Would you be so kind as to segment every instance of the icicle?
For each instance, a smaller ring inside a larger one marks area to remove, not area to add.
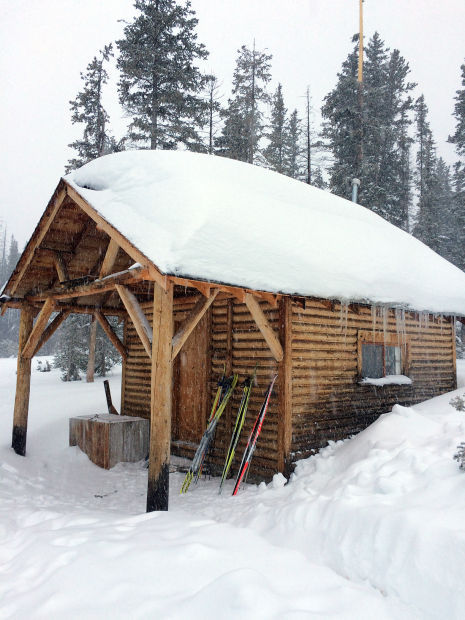
[[[371,308],[371,314],[372,326],[373,338],[376,330],[377,311],[377,307],[376,305],[372,305]]]
[[[384,306],[382,308],[383,332],[383,341],[386,342],[386,337],[388,329],[388,319],[389,311],[388,307]]]
[[[348,310],[348,302],[344,301],[341,301],[340,310],[340,328],[342,332],[343,332],[345,337],[347,336],[347,332]]]

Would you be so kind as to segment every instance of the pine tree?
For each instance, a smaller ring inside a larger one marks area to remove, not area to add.
[[[151,149],[173,149],[180,143],[193,150],[202,150],[203,146],[197,129],[206,123],[207,104],[201,96],[207,80],[196,65],[196,61],[205,59],[208,55],[204,45],[197,42],[196,28],[198,21],[189,1],[181,4],[171,0],[136,0],[134,5],[138,13],[133,22],[126,25],[123,39],[116,42],[120,53],[117,63],[121,75],[118,87],[120,101],[125,111],[132,119],[128,138]]]
[[[220,85],[218,79],[213,75],[209,75],[207,78],[206,92],[207,96],[208,116],[208,144],[207,151],[210,155],[214,153],[214,141],[217,127],[219,123],[221,108],[219,92]]]
[[[217,151],[219,155],[254,163],[259,149],[259,143],[264,134],[262,105],[271,102],[266,87],[271,78],[270,69],[271,55],[255,50],[255,43],[252,51],[244,45],[240,48],[233,77],[232,97],[228,102],[228,106],[223,113],[225,124],[221,135],[216,142]]]
[[[10,241],[7,263],[6,267],[7,271],[7,279],[12,274],[18,262],[20,255],[19,249],[18,248],[18,244],[14,236],[12,234]]]
[[[315,170],[313,175],[312,176],[312,185],[320,189],[326,189],[327,185],[325,181],[320,167],[318,166]]]
[[[329,187],[332,192],[340,196],[350,199],[351,193],[351,182],[358,172],[358,141],[360,126],[358,114],[359,106],[357,81],[358,61],[358,43],[342,65],[335,88],[325,97],[322,109],[323,123],[322,135],[325,140],[333,158],[333,162],[330,169]]]
[[[95,361],[95,370],[98,376],[105,376],[112,367],[121,361],[121,357],[99,325],[98,324],[97,331]],[[118,322],[118,318],[113,317],[109,317],[108,321],[116,334],[121,340],[123,336],[121,324]]]
[[[454,164],[453,181],[453,195],[452,199],[456,232],[456,244],[454,254],[454,263],[462,269],[465,269],[465,62],[461,67],[462,88],[456,91],[454,110],[454,115],[456,122],[455,133],[447,139],[455,145],[456,153],[460,159]]]
[[[412,109],[413,103],[409,94],[414,85],[406,80],[410,69],[398,50],[391,52],[385,46],[377,32],[366,46],[366,57],[364,73],[362,117],[360,119],[360,107],[357,84],[358,48],[352,51],[344,63],[335,88],[326,98],[322,111],[324,119],[323,133],[334,159],[330,172],[330,190],[346,198],[350,198],[352,177],[360,178],[359,202],[398,226],[407,229],[410,194],[409,152],[410,144],[408,137],[409,113]],[[362,157],[360,162],[360,138],[362,134]]]
[[[295,108],[290,117],[287,126],[287,131],[285,137],[285,162],[284,173],[294,179],[301,179],[302,175],[302,152],[301,139],[302,135],[301,120],[299,119],[297,110]]]
[[[68,172],[79,167],[92,160],[106,153],[118,150],[115,140],[110,135],[107,129],[109,117],[102,104],[103,88],[109,78],[104,65],[113,54],[111,43],[99,52],[99,58],[95,57],[87,67],[86,73],[80,75],[84,83],[83,90],[79,92],[75,100],[70,102],[72,114],[71,120],[73,124],[78,123],[84,124],[83,138],[67,145],[77,151],[78,156],[69,160],[66,170]]]
[[[465,166],[465,62],[461,67],[462,89],[456,91],[454,111],[453,114],[456,120],[456,126],[454,134],[449,137],[449,142],[455,144],[457,154],[462,160],[462,162]]]
[[[59,328],[59,335],[54,360],[54,366],[62,370],[61,379],[66,382],[80,380],[80,371],[85,371],[87,363],[88,353],[87,347],[88,337],[89,322],[88,318],[84,315],[71,314]]]
[[[417,220],[414,230],[415,236],[436,251],[439,251],[439,215],[437,211],[437,199],[436,192],[438,181],[436,173],[437,167],[436,149],[429,123],[427,119],[428,110],[422,94],[417,100],[415,104],[416,136],[418,149],[416,159],[417,163],[416,178],[415,184],[417,189],[418,199],[418,209]]]
[[[285,106],[282,91],[282,85],[279,83],[277,89],[272,99],[270,124],[267,136],[269,142],[263,153],[266,160],[267,164],[271,169],[280,173],[284,172],[286,168],[286,147],[288,142],[287,135],[287,110]]]
[[[434,176],[436,183],[434,188],[435,196],[436,213],[438,220],[438,241],[437,250],[439,254],[448,260],[454,263],[456,262],[456,252],[458,237],[458,230],[456,224],[456,215],[454,211],[453,196],[450,171],[444,160],[440,156],[436,161],[436,167]]]

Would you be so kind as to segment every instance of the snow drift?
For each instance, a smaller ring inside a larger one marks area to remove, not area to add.
[[[60,382],[57,369],[49,373],[33,372],[27,457],[19,457],[10,447],[16,360],[0,360],[0,618],[99,618],[110,615],[114,618],[312,618],[402,620],[462,620],[465,616],[463,569],[465,562],[465,475],[453,459],[457,444],[465,440],[465,414],[450,407],[449,399],[464,392],[464,388],[411,408],[397,407],[354,438],[329,445],[317,455],[301,462],[289,483],[279,473],[270,485],[246,485],[237,497],[228,496],[234,481],[228,481],[222,495],[218,495],[219,479],[202,480],[185,495],[178,494],[185,474],[170,473],[170,512],[145,514],[147,472],[143,463],[119,465],[109,471],[95,467],[77,447],[67,447],[68,416],[105,411],[106,404],[101,379],[94,384]],[[118,374],[110,378],[116,395]]]

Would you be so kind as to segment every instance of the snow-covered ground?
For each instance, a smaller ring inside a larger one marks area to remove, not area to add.
[[[465,564],[465,475],[453,459],[457,444],[465,440],[465,414],[450,407],[449,399],[465,392],[463,388],[412,408],[397,407],[355,438],[329,445],[316,456],[301,462],[288,485],[279,474],[269,486],[247,485],[236,498],[229,495],[228,488],[219,497],[217,480],[203,480],[185,495],[179,495],[183,474],[171,473],[170,512],[145,514],[146,470],[142,463],[121,464],[108,472],[97,467],[76,447],[68,447],[68,417],[106,411],[103,383],[61,383],[58,372],[42,373],[33,370],[26,459],[15,455],[10,446],[16,359],[0,359],[0,618],[242,618],[256,618],[457,619],[465,618],[465,588],[462,577]],[[118,408],[119,372],[110,377],[114,402]],[[459,385],[465,386],[465,364],[458,362]]]

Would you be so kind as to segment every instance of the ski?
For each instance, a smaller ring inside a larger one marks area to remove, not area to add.
[[[241,463],[232,495],[236,495],[242,481],[248,472],[249,466],[255,450],[257,441],[260,434],[269,403],[271,395],[277,376],[275,375],[269,385],[265,395],[264,401],[258,414],[248,440]]]
[[[216,396],[213,404],[206,431],[203,434],[189,470],[186,475],[180,493],[186,493],[193,479],[197,482],[200,476],[205,458],[213,441],[214,436],[217,424],[226,406],[237,383],[238,375],[234,375],[226,379],[224,377],[220,380]]]
[[[244,381],[243,392],[236,419],[230,443],[223,468],[219,490],[219,494],[221,494],[223,485],[226,479],[232,464],[235,455],[235,451],[238,443],[245,419],[253,383],[255,379],[256,369],[255,369],[253,374]]]

